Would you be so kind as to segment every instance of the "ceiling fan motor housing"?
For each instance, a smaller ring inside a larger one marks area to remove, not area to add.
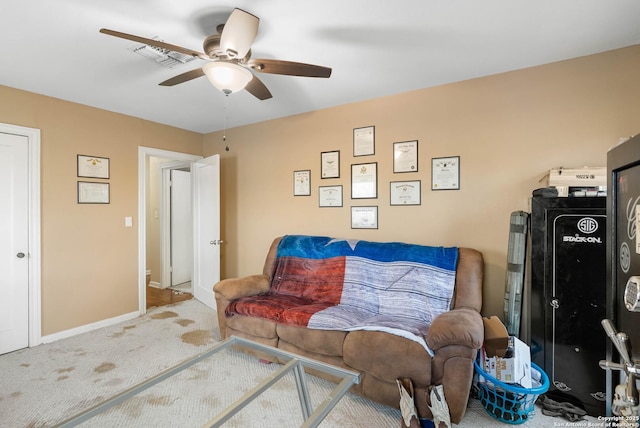
[[[216,34],[207,37],[203,43],[203,48],[206,55],[213,59],[213,58],[217,58],[221,57],[223,53],[220,48],[220,34]]]
[[[220,46],[220,34],[216,34],[207,37],[203,43],[203,49],[207,56],[208,56],[212,59],[221,59],[226,60],[232,58],[225,52],[223,52]],[[233,57],[233,59],[240,63],[246,63],[250,59],[251,55],[251,50],[249,50],[244,58],[237,58]]]

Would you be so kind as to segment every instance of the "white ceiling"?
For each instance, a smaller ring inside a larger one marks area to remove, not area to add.
[[[0,5],[0,84],[204,133],[310,111],[596,53],[640,43],[640,0],[336,0],[314,1],[292,0],[55,0],[3,0]],[[333,68],[330,79],[307,78],[256,73],[274,95],[272,99],[260,101],[243,90],[226,98],[203,77],[172,87],[157,86],[163,80],[205,64],[200,60],[168,69],[129,50],[139,44],[99,33],[103,27],[148,38],[159,36],[167,42],[202,52],[202,40],[227,18],[234,7],[241,8],[261,18],[257,37],[252,48],[252,57],[304,62]]]

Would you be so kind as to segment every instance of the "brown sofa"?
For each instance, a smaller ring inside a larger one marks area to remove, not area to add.
[[[268,252],[262,274],[222,280],[214,286],[220,332],[222,338],[235,335],[334,365],[350,369],[361,373],[361,382],[353,387],[353,392],[392,407],[399,408],[399,395],[396,378],[410,378],[414,384],[416,405],[420,418],[432,419],[432,415],[427,405],[426,397],[430,386],[442,384],[453,424],[459,423],[465,414],[473,375],[473,361],[483,342],[483,325],[480,313],[482,302],[483,260],[482,254],[474,249],[459,248],[455,273],[455,286],[449,310],[437,316],[429,328],[425,338],[426,344],[436,354],[432,358],[423,345],[407,338],[381,331],[348,331],[320,330],[286,324],[258,316],[231,314],[227,313],[231,303],[250,296],[264,296],[269,294],[276,265],[276,256],[282,236],[274,240]],[[258,357],[269,358],[265,354]]]

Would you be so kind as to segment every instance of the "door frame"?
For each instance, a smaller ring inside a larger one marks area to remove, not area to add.
[[[29,312],[28,343],[29,348],[41,344],[41,227],[41,223],[40,152],[41,140],[40,129],[24,127],[10,124],[0,123],[0,132],[10,134],[25,136],[28,141],[28,201],[29,265],[29,296],[28,301]]]
[[[138,267],[138,286],[139,314],[146,314],[146,194],[147,158],[152,156],[172,159],[175,161],[194,162],[203,158],[203,156],[171,151],[141,146],[138,149]]]

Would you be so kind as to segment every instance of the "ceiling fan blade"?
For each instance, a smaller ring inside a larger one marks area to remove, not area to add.
[[[252,79],[245,88],[246,90],[257,98],[261,100],[265,100],[273,97],[268,89],[260,79],[254,75]]]
[[[241,9],[236,8],[232,12],[225,24],[220,37],[220,49],[230,58],[244,58],[250,49],[256,37],[259,24],[259,18]]]
[[[156,40],[120,32],[103,28],[99,30],[101,33],[125,39],[134,41],[148,45],[181,53],[187,55],[207,60],[210,59],[203,53],[199,52],[176,45],[171,44]]]
[[[257,71],[265,73],[287,75],[309,77],[317,77],[326,78],[330,77],[332,70],[331,68],[316,65],[294,62],[278,60],[264,59],[252,59],[246,65]]]
[[[200,67],[190,71],[180,74],[160,83],[159,86],[172,86],[192,80],[196,78],[204,76],[205,74],[202,67]]]

